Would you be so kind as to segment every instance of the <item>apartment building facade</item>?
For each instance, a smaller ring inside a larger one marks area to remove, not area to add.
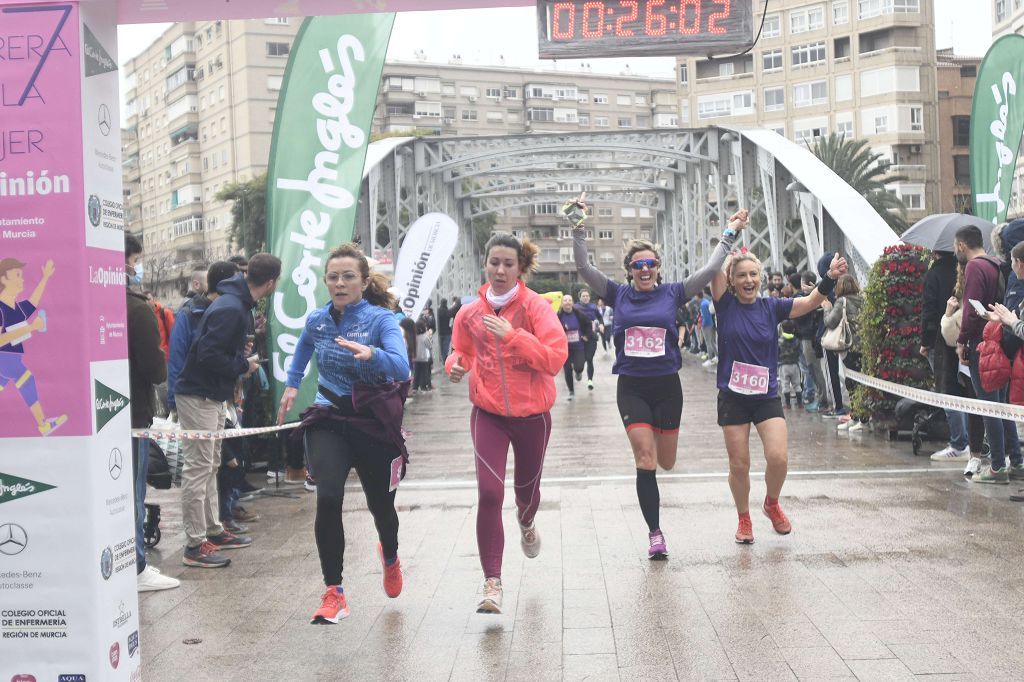
[[[993,18],[993,40],[1013,33],[1024,34],[1024,0],[992,0]],[[1010,198],[1007,211],[1007,219],[1013,219],[1024,217],[1024,157],[1019,155]]]
[[[970,213],[972,209],[969,146],[972,107],[977,73],[982,58],[959,56],[950,48],[937,51],[938,120],[938,137],[940,153],[939,173],[940,195],[940,212]]]
[[[125,64],[127,117],[122,132],[126,228],[144,237],[148,277],[145,283],[163,297],[173,299],[194,267],[230,255],[231,203],[217,201],[214,196],[228,183],[245,181],[266,171],[277,101],[290,48],[301,22],[297,19],[275,18],[254,20],[175,23],[143,53]]]
[[[932,0],[770,0],[759,40],[749,54],[712,59],[679,58],[677,66],[681,126],[697,127],[712,124],[754,125],[774,130],[801,145],[834,131],[866,141],[892,165],[891,171],[910,178],[890,187],[904,199],[911,223],[940,207],[938,128],[934,11]]]

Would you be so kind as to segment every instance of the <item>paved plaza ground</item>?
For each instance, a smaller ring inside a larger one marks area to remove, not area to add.
[[[346,502],[346,589],[352,616],[335,627],[308,625],[323,588],[312,530],[314,495],[292,487],[293,497],[260,497],[246,505],[264,517],[252,525],[253,547],[232,552],[228,569],[189,569],[181,565],[180,507],[175,490],[150,494],[163,505],[163,541],[148,555],[165,573],[182,579],[181,589],[141,595],[143,671],[145,680],[572,680],[821,679],[1024,679],[1023,506],[1007,499],[1016,487],[984,487],[964,481],[961,465],[938,465],[912,454],[909,442],[889,442],[877,434],[837,434],[834,422],[797,411],[790,412],[790,473],[782,502],[795,528],[790,536],[777,536],[760,512],[753,515],[756,544],[738,547],[732,538],[737,520],[726,481],[727,458],[715,415],[714,377],[689,355],[682,372],[685,399],[679,463],[673,472],[660,474],[662,521],[672,558],[665,563],[646,560],[647,532],[636,501],[633,462],[617,414],[610,358],[599,352],[595,391],[577,390],[577,400],[569,402],[560,376],[537,524],[544,544],[539,558],[527,561],[520,550],[511,494],[505,504],[504,614],[490,617],[474,613],[482,578],[475,542],[475,494],[467,389],[435,376],[437,391],[414,399],[406,414],[412,463],[398,495],[405,590],[395,601],[382,594],[374,528],[354,475]],[[755,476],[751,501],[755,511],[764,493],[763,479]],[[759,441],[754,441],[751,461],[762,472]]]

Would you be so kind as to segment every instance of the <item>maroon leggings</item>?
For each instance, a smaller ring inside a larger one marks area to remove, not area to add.
[[[477,536],[480,558],[485,577],[500,577],[504,544],[504,535],[501,512],[504,496],[506,467],[509,444],[513,447],[515,465],[514,484],[518,520],[523,526],[532,523],[540,502],[539,486],[545,453],[551,429],[551,420],[549,412],[522,418],[502,417],[474,407],[471,414],[471,433],[474,446],[479,498],[477,522]]]

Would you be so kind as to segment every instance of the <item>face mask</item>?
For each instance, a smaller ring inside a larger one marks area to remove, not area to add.
[[[132,285],[138,285],[142,283],[144,272],[143,263],[139,260],[134,266],[135,274],[129,277],[129,283]]]

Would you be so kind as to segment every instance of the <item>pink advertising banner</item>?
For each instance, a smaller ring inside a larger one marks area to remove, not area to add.
[[[80,125],[68,125],[81,110],[81,82],[78,9],[74,4],[58,3],[19,7],[0,6],[0,24],[4,47],[0,71],[0,280],[0,437],[90,435],[92,430],[88,346],[81,329],[86,263],[83,199],[82,135]]]
[[[535,0],[287,0],[250,0],[232,2],[203,0],[118,0],[118,22],[122,24],[219,19],[243,19],[282,16],[319,16],[371,12],[391,12],[528,6],[535,5]],[[0,0],[0,5],[17,4],[15,0]],[[106,0],[83,0],[84,4]]]

